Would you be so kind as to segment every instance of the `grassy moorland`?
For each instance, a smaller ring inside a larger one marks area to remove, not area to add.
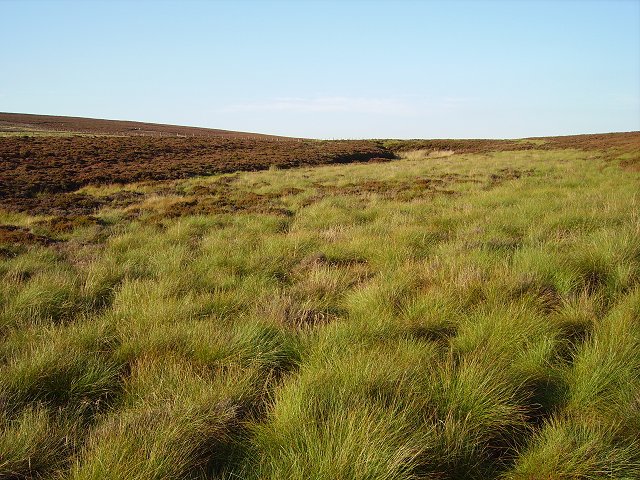
[[[640,479],[640,176],[637,159],[640,144],[637,134],[616,150],[545,148],[545,141],[530,142],[524,150],[457,153],[425,143],[387,143],[402,159],[384,163],[360,163],[232,173],[121,184],[90,184],[65,194],[95,201],[92,213],[13,209],[8,201],[0,216],[0,479],[45,478],[77,480],[120,479],[363,479],[372,480],[447,479]]]

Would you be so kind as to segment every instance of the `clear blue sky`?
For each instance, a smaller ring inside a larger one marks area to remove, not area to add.
[[[499,138],[578,133],[640,130],[640,0],[576,1],[301,1],[108,1],[0,0],[0,111],[126,119],[321,138],[395,137],[450,138],[476,137]]]

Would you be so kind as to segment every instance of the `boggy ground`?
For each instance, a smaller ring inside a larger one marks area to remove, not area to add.
[[[640,478],[640,176],[619,164],[634,151],[617,155],[587,150],[533,150],[456,154],[436,159],[426,150],[392,162],[320,166],[102,186],[90,185],[69,194],[96,205],[91,211],[74,212],[72,206],[44,214],[3,211],[0,222],[0,478],[121,479],[569,479]]]

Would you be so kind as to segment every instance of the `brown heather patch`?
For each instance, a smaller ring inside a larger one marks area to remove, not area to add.
[[[78,215],[76,216],[64,216],[56,217],[40,223],[38,225],[43,227],[48,230],[51,234],[56,235],[68,233],[72,232],[75,228],[84,228],[94,226],[101,226],[106,225],[104,221],[96,217],[88,215]]]
[[[429,152],[452,151],[456,153],[485,153],[503,151],[544,150],[569,149],[607,151],[616,155],[625,152],[632,152],[640,150],[640,132],[623,132],[617,133],[576,135],[550,137],[535,137],[523,139],[508,140],[471,139],[401,140],[388,140],[384,142],[386,147],[397,152],[407,152],[421,150]]]
[[[33,234],[29,229],[13,225],[0,225],[0,245],[6,245],[25,244],[32,245],[36,244],[41,245],[47,245],[55,242],[50,238],[45,236]]]
[[[258,194],[251,192],[235,192],[230,196],[222,196],[198,197],[183,201],[181,201],[171,204],[165,212],[165,216],[172,218],[189,215],[204,215],[228,213],[236,213],[243,212],[290,216],[293,213],[280,204],[277,195]]]
[[[161,196],[158,198],[167,198],[166,202],[161,202],[157,205],[150,205],[152,210],[159,210],[163,217],[172,218],[185,216],[218,214],[255,213],[288,216],[294,214],[282,202],[283,197],[294,195],[305,191],[294,187],[286,188],[278,192],[264,193],[262,194],[240,189],[234,183],[236,179],[226,175],[210,183],[200,184],[185,189],[180,183],[173,182],[165,183],[159,186],[154,186],[152,195]],[[128,209],[129,217],[134,218],[140,216],[148,208],[143,204]]]
[[[0,200],[0,207],[8,211],[25,211],[33,215],[81,216],[87,216],[95,213],[101,208],[108,205],[113,208],[124,208],[140,201],[144,198],[144,194],[138,192],[122,191],[110,195],[102,196],[96,196],[83,193],[63,193],[39,194],[33,197],[14,198],[12,203],[10,198]]]
[[[635,153],[629,158],[623,159],[620,163],[621,167],[627,170],[636,172],[640,172],[640,151]]]
[[[604,151],[612,149],[619,152],[637,152],[640,147],[640,132],[622,132],[620,133],[592,134],[539,138],[539,140],[544,140],[546,144],[542,145],[542,149],[566,149],[570,148],[588,151],[591,150],[599,150]]]
[[[519,179],[522,177],[527,177],[531,176],[535,174],[535,170],[531,169],[525,169],[525,170],[510,168],[503,168],[494,173],[490,174],[488,183],[485,185],[485,189],[489,189],[499,185],[506,181]]]
[[[505,181],[532,175],[536,172],[532,169],[525,170],[510,168],[504,168],[483,178],[478,176],[454,173],[450,173],[433,177],[420,177],[415,179],[399,181],[395,180],[386,181],[372,180],[356,183],[351,183],[344,185],[328,185],[320,183],[313,184],[318,191],[318,195],[309,201],[316,201],[320,198],[339,195],[361,196],[375,194],[387,199],[393,199],[406,201],[436,195],[455,195],[456,191],[451,188],[458,184],[467,183],[484,184],[484,188],[489,189],[499,185]]]
[[[336,163],[363,162],[379,158],[392,159],[395,155],[375,141],[281,141],[261,139],[144,137],[26,137],[5,137],[0,139],[0,207],[15,211],[58,213],[73,208],[76,214],[89,214],[100,206],[97,201],[75,195],[71,197],[63,195],[87,185],[123,184],[135,182],[167,180],[229,172],[263,170],[271,167],[286,168]]]
[[[13,225],[0,225],[0,258],[5,257],[12,257],[24,252],[28,246],[35,245],[49,246],[57,241],[46,236],[34,234],[29,229]]]
[[[516,140],[493,140],[471,139],[456,140],[454,139],[446,139],[424,140],[416,139],[414,140],[390,140],[385,142],[385,146],[397,152],[410,152],[421,151],[427,154],[430,152],[438,152],[473,153],[486,153],[499,151],[522,150],[530,150],[542,147],[533,143]]]
[[[424,179],[420,178],[412,181],[389,182],[373,180],[360,183],[354,183],[343,186],[327,185],[319,185],[319,188],[324,196],[339,195],[353,195],[357,196],[369,194],[376,194],[389,199],[400,199],[407,200],[419,197],[428,194],[453,194],[454,191],[441,188],[448,183],[439,179]]]

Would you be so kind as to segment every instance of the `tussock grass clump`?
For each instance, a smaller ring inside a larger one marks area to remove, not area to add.
[[[578,412],[589,412],[593,415],[617,418],[624,422],[629,420],[633,422],[634,415],[620,419],[620,414],[631,414],[630,408],[637,408],[638,396],[640,389],[640,317],[640,290],[636,289],[611,310],[608,315],[597,324],[591,338],[577,349],[569,378],[570,385],[568,410]]]
[[[577,478],[589,480],[608,478],[631,479],[640,476],[640,446],[637,441],[620,442],[613,427],[590,420],[572,418],[570,419],[554,419],[548,424],[532,439],[530,448],[524,451],[518,456],[515,467],[503,475],[503,479],[514,480],[543,478],[554,479]]]
[[[419,430],[420,404],[412,405],[416,398],[403,396],[403,389],[417,374],[417,365],[424,367],[433,352],[407,344],[392,348],[379,347],[375,349],[344,354],[337,353],[334,345],[322,343],[330,350],[318,349],[301,370],[300,374],[277,392],[265,424],[256,424],[253,443],[258,452],[262,452],[251,478],[411,478],[411,472],[417,465],[419,456],[431,442],[428,428]]]
[[[240,422],[261,392],[255,373],[229,370],[217,377],[204,371],[198,371],[185,362],[167,356],[158,360],[142,360],[135,365],[126,390],[124,412],[108,418],[96,429],[88,443],[86,461],[81,460],[72,471],[72,478],[183,478],[207,471],[223,469],[233,448],[231,433],[241,428]]]
[[[219,461],[224,463],[231,432],[238,428],[242,406],[241,378],[233,377],[234,385],[227,383],[230,378],[217,382],[182,362],[165,357],[161,362],[141,360],[133,368],[122,410],[104,419],[92,432],[83,452],[72,469],[70,478],[81,479],[131,478],[136,479],[162,478],[169,479],[192,478],[220,465],[210,465],[215,457],[220,456]]]
[[[60,328],[48,331],[40,339],[34,340],[13,357],[4,365],[0,366],[0,398],[5,409],[9,413],[32,404],[44,404],[62,408],[70,407],[76,414],[85,413],[90,415],[104,408],[120,389],[121,379],[125,366],[122,362],[117,361],[113,355],[118,342],[112,331],[106,326],[83,325],[78,327]]]
[[[427,291],[406,304],[400,318],[402,328],[406,330],[411,337],[432,341],[446,342],[457,334],[463,313],[458,304],[449,297],[438,292]]]
[[[85,272],[84,280],[80,287],[80,292],[87,310],[92,311],[103,309],[111,304],[117,288],[126,275],[121,266],[111,262],[94,261],[88,265]]]
[[[496,373],[470,359],[457,366],[439,359],[436,345],[426,346],[422,342],[402,340],[394,345],[376,345],[339,354],[326,337],[301,369],[300,375],[277,394],[266,424],[257,426],[256,441],[260,452],[267,452],[257,467],[257,478],[412,478],[419,473],[438,475],[454,472],[458,475],[482,475],[496,466],[492,457],[497,449],[509,449],[512,435],[527,428],[523,411],[518,404],[515,388],[497,377]]]
[[[77,280],[71,272],[63,271],[41,272],[35,274],[21,286],[15,289],[10,298],[6,299],[4,307],[0,315],[0,330],[10,328],[19,328],[31,324],[53,323],[71,319],[80,302],[80,296]]]
[[[608,315],[597,323],[591,337],[577,348],[571,368],[566,372],[567,384],[567,401],[565,410],[546,422],[518,458],[515,468],[504,477],[509,479],[542,477],[549,478],[636,478],[640,473],[640,444],[638,440],[640,410],[638,401],[640,389],[640,358],[639,353],[640,331],[638,322],[640,307],[638,291],[634,291],[616,305]]]
[[[78,424],[60,417],[41,407],[28,407],[14,417],[9,417],[4,413],[0,414],[0,478],[4,479],[25,478],[40,478],[53,477],[54,473],[62,469],[68,460],[68,456],[75,448],[80,427]]]

